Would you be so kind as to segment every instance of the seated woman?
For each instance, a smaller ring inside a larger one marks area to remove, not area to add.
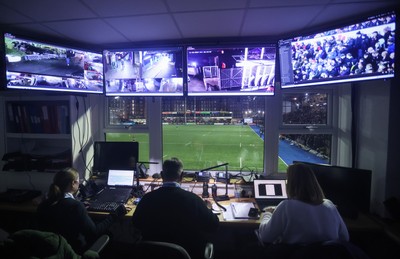
[[[328,241],[349,241],[349,234],[346,226],[336,207],[330,200],[326,199],[322,190],[313,172],[307,165],[299,163],[290,165],[287,170],[287,192],[289,199],[283,201],[275,208],[267,208],[265,213],[262,216],[258,231],[258,238],[264,244],[291,244],[304,245]]]
[[[66,168],[56,173],[54,177],[53,182],[50,186],[47,197],[39,206],[37,211],[39,230],[54,232],[63,236],[78,254],[84,251],[87,246],[92,241],[100,235],[105,233],[116,219],[126,214],[126,210],[124,205],[119,206],[115,213],[110,214],[103,220],[96,225],[90,217],[83,203],[75,199],[74,196],[77,192],[79,188],[79,173],[74,168]]]

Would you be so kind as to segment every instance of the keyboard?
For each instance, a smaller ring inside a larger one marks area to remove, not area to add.
[[[108,201],[109,202],[93,202],[89,204],[88,210],[92,211],[103,212],[112,212],[116,211],[116,210],[121,203]]]

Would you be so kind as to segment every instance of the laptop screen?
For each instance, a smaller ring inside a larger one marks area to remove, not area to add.
[[[132,170],[116,170],[110,169],[108,173],[107,185],[110,186],[133,186],[134,182],[134,171]]]
[[[254,180],[254,184],[255,196],[256,199],[285,199],[287,198],[286,185],[286,180]]]

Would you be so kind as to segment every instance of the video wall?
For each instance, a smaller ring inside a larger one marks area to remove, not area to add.
[[[58,46],[15,36],[9,33],[5,33],[4,38],[6,78],[6,84],[7,88],[15,89],[40,90],[70,92],[99,93],[103,94],[103,71],[102,54]]]
[[[26,38],[8,32],[4,33],[4,63],[7,89],[54,91],[73,93],[93,93],[111,96],[242,96],[274,96],[276,87],[286,88],[321,85],[365,80],[393,78],[395,74],[396,12],[388,12],[366,18],[356,23],[314,33],[270,42],[266,36],[265,42],[248,44],[244,42],[234,44],[222,43],[211,45],[200,45],[161,47],[113,49],[98,52],[77,49]]]
[[[274,95],[276,55],[276,44],[266,44],[261,46],[211,47],[187,47],[187,64],[188,96],[220,95]]]
[[[362,22],[309,35],[297,37],[279,41],[279,47],[281,82],[282,88],[318,85],[330,83],[336,83],[376,79],[390,78],[394,77],[396,17],[395,13],[386,13],[379,15],[370,17]]]
[[[146,96],[182,96],[184,91],[183,88],[183,48],[174,48],[172,49],[117,50],[113,51],[106,50],[103,52],[105,77],[105,94],[109,96],[131,96],[135,95]]]

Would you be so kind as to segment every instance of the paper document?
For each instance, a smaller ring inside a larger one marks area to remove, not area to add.
[[[249,216],[249,212],[251,208],[255,208],[254,204],[250,202],[232,202],[231,204],[232,214],[235,219],[252,219],[256,218],[254,217]]]

